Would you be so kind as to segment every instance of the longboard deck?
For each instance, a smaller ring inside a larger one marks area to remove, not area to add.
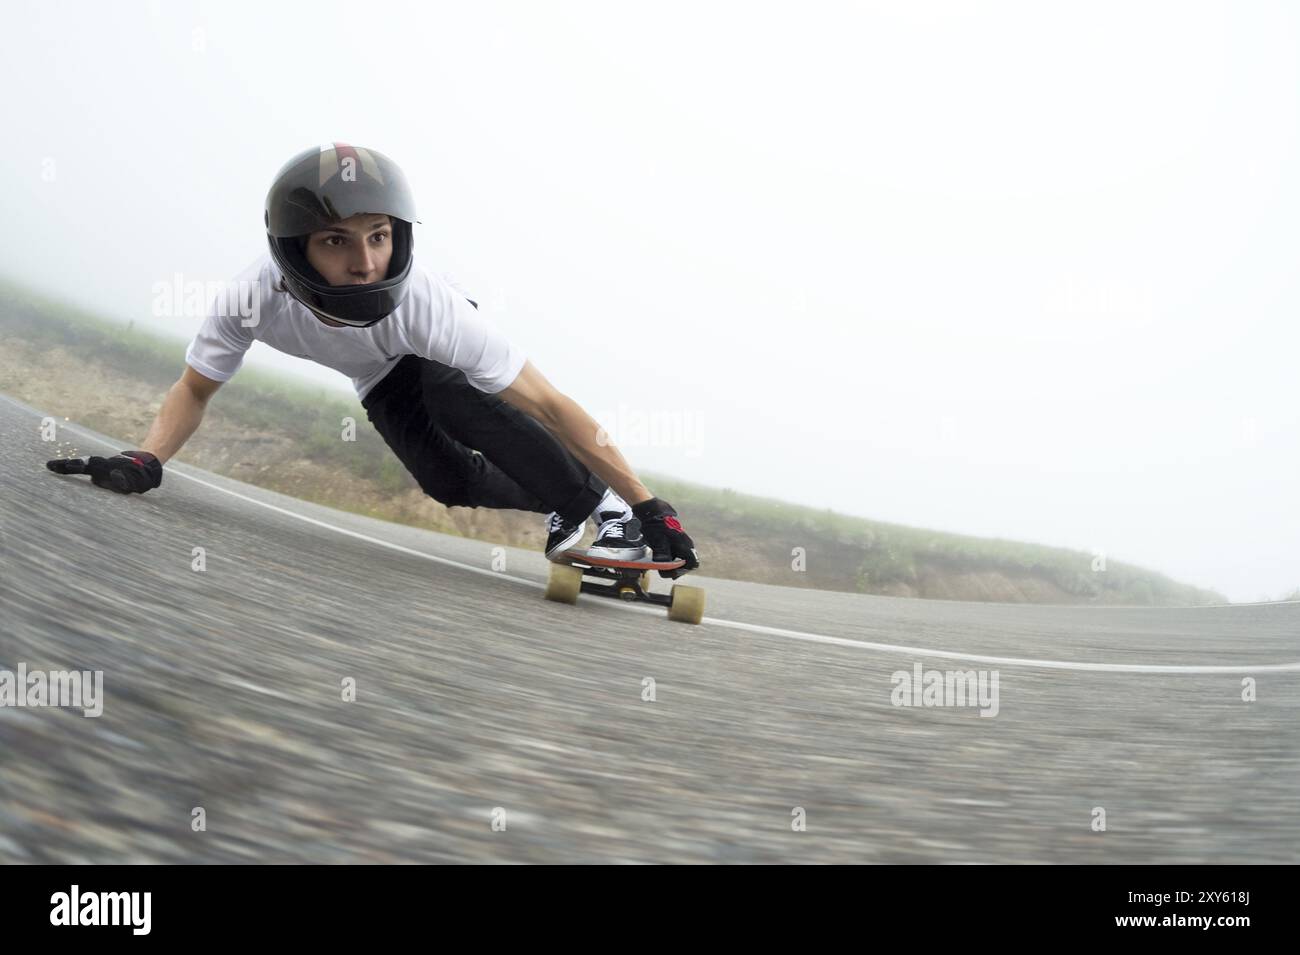
[[[585,551],[578,549],[572,549],[561,553],[562,562],[572,566],[600,567],[615,569],[624,569],[641,571],[664,570],[672,570],[682,567],[686,562],[682,559],[665,562],[645,561],[622,561],[599,557],[588,556]]]

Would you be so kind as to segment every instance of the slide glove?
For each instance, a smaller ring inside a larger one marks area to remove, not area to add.
[[[655,497],[632,506],[633,515],[640,521],[642,534],[648,546],[652,549],[654,562],[663,562],[682,559],[686,562],[681,568],[669,571],[659,571],[661,577],[673,579],[699,567],[699,562],[693,541],[683,528],[674,509],[668,503]]]
[[[76,458],[48,460],[46,465],[49,470],[61,474],[89,474],[94,484],[123,494],[142,493],[161,485],[163,466],[156,456],[148,452],[129,449],[111,457],[93,456],[87,459]]]

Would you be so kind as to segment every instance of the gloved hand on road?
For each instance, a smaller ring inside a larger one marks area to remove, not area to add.
[[[641,532],[647,544],[652,550],[656,562],[682,559],[686,561],[683,567],[669,571],[659,571],[661,577],[672,579],[700,567],[693,540],[684,530],[674,509],[668,503],[656,497],[632,506],[633,515],[641,521]]]
[[[48,460],[46,465],[49,470],[61,474],[89,474],[95,485],[108,488],[119,493],[143,493],[161,485],[163,466],[157,457],[146,451],[130,450],[108,458],[95,456],[86,459],[76,458]]]

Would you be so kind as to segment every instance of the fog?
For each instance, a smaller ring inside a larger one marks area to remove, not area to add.
[[[199,316],[153,314],[157,283],[228,280],[266,249],[261,206],[275,170],[297,151],[335,139],[380,150],[404,166],[421,208],[416,257],[459,282],[555,384],[608,424],[637,468],[892,522],[1098,551],[1249,602],[1300,588],[1297,228],[1300,14],[1283,4],[663,4],[615,10],[602,3],[7,3],[0,62],[4,101],[2,272],[118,318],[192,336]],[[247,362],[351,389],[339,374],[256,345]]]

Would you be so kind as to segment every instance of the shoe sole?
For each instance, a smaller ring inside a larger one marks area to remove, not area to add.
[[[639,547],[626,547],[618,548],[593,546],[586,551],[588,556],[617,561],[638,562],[649,559],[649,547],[644,545]]]

